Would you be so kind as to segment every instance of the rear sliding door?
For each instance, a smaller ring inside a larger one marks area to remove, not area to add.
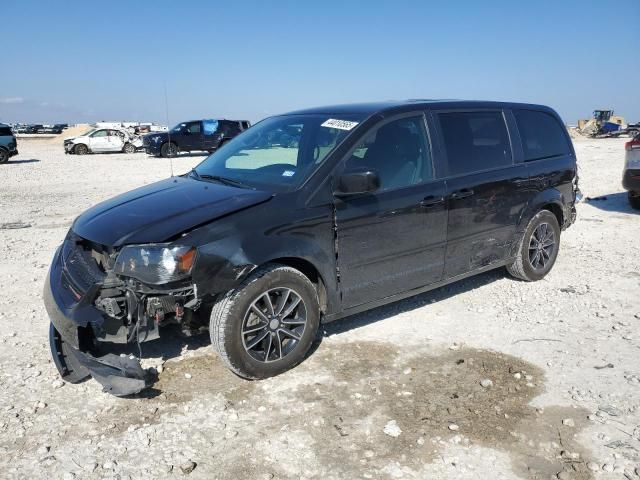
[[[448,278],[463,274],[502,261],[508,257],[514,240],[515,228],[528,199],[527,188],[528,178],[524,165],[515,163],[511,139],[507,127],[505,113],[501,110],[434,111],[440,139],[445,154],[446,186],[448,207],[447,242],[444,277]]]

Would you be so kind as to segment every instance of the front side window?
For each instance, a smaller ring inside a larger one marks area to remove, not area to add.
[[[351,171],[369,169],[377,172],[380,178],[381,190],[386,190],[410,186],[429,180],[433,178],[433,167],[431,154],[425,128],[423,115],[399,119],[386,124],[368,133],[356,147],[351,156],[347,161],[345,171]]]
[[[192,134],[197,134],[201,133],[201,126],[200,122],[194,122],[187,124],[186,129]]]
[[[508,134],[502,112],[450,112],[438,114],[446,151],[448,163],[448,172],[450,176],[474,172],[511,165],[512,161],[511,149]]]
[[[310,114],[308,115],[290,115],[268,118],[239,135],[219,149],[196,167],[196,173],[202,177],[209,176],[224,177],[257,188],[264,188],[277,191],[286,191],[301,185],[304,181],[326,158],[330,151],[338,145],[361,120],[361,116],[352,114],[340,116],[339,128],[334,128],[330,115],[322,114]]]
[[[108,130],[97,130],[99,131],[95,131],[91,136],[94,138],[104,137],[108,136]]]
[[[563,126],[560,125],[556,118],[551,115],[544,112],[529,110],[514,110],[513,112],[521,138],[524,151],[524,161],[530,161],[562,155],[570,154],[570,147]]]

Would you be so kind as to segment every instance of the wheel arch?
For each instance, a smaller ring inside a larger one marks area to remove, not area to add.
[[[320,272],[312,262],[306,259],[297,257],[278,257],[280,258],[275,258],[265,263],[276,263],[285,265],[294,268],[302,273],[313,283],[317,290],[321,311],[326,313],[327,305],[327,295],[326,284]]]
[[[88,154],[92,152],[90,147],[87,143],[83,142],[77,142],[79,143],[74,143],[73,151],[75,152],[75,150],[79,145],[83,145],[87,150]]]
[[[555,215],[561,228],[565,221],[564,196],[558,189],[549,189],[538,193],[526,206],[519,220],[517,229],[518,233],[522,233],[526,228],[530,220],[541,210],[547,210]]]

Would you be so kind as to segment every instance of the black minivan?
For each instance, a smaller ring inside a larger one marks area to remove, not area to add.
[[[151,382],[135,357],[114,354],[116,344],[133,344],[158,338],[162,325],[176,321],[191,326],[209,325],[212,345],[233,372],[245,378],[264,378],[284,372],[304,359],[321,324],[423,292],[493,268],[504,267],[515,277],[528,281],[540,280],[550,271],[558,254],[561,231],[575,221],[575,198],[578,190],[575,153],[570,138],[557,113],[545,106],[498,102],[426,100],[322,107],[267,118],[235,138],[186,174],[148,185],[101,203],[78,216],[54,257],[45,289],[45,303],[51,319],[50,340],[54,360],[64,380],[77,382],[91,375],[110,392],[122,396],[139,391]]]

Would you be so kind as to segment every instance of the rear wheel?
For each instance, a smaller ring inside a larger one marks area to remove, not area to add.
[[[635,192],[629,191],[628,194],[628,199],[630,204],[632,208],[636,209],[640,209],[640,192]]]
[[[0,149],[0,164],[2,164],[8,162],[9,158],[8,152],[6,150],[2,149]]]
[[[511,265],[507,265],[508,272],[515,277],[527,281],[538,281],[548,274],[555,262],[559,251],[560,229],[556,216],[548,210],[541,210],[530,221],[521,240],[515,260]]]
[[[88,148],[86,145],[82,144],[77,144],[74,148],[74,153],[78,155],[84,155],[88,153]]]
[[[59,333],[55,328],[53,324],[50,324],[49,335],[49,340],[51,352],[53,357],[54,363],[63,380],[73,384],[81,382],[89,377],[90,373],[88,369],[80,364],[72,352],[70,346],[64,341]]]
[[[210,333],[213,346],[230,369],[239,376],[251,379],[265,378],[280,374],[294,367],[304,359],[316,335],[320,318],[319,304],[316,289],[309,279],[298,270],[284,265],[270,264],[256,271],[236,289],[228,293],[215,304],[211,312]]]
[[[130,143],[126,143],[123,148],[123,152],[127,154],[130,154],[135,153],[136,148],[135,147],[134,145]]]
[[[166,144],[162,145],[161,151],[161,155],[164,157],[173,157],[177,155],[178,149],[175,143],[164,143]]]

